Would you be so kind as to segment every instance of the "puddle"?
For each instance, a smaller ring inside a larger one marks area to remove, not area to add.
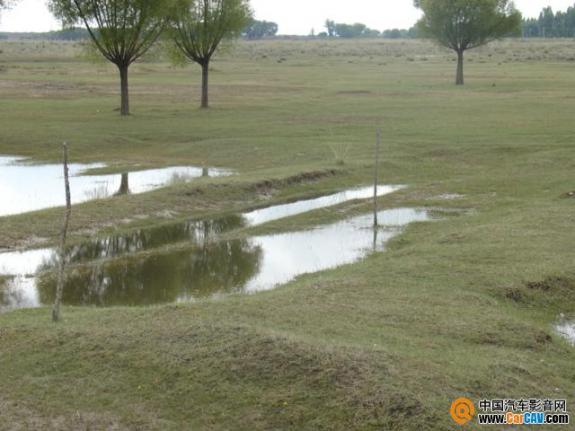
[[[313,199],[299,201],[291,203],[269,207],[244,214],[244,216],[250,225],[257,225],[322,208],[332,207],[348,201],[355,200],[372,198],[374,193],[374,187],[363,187]],[[377,196],[383,196],[389,194],[404,188],[403,186],[379,186],[377,190]]]
[[[21,308],[33,308],[38,307],[40,303],[39,294],[39,290],[36,284],[36,280],[32,278],[19,277],[19,278],[11,280],[0,281],[0,313],[1,313]]]
[[[412,222],[431,220],[430,214],[425,210],[407,209],[394,209],[380,212],[379,217],[382,228],[374,235],[372,215],[365,215],[304,231],[252,237],[245,239],[224,241],[216,239],[218,234],[238,224],[246,223],[247,217],[238,217],[234,220],[225,219],[213,221],[189,223],[187,229],[173,232],[175,238],[186,238],[185,247],[151,253],[129,254],[113,259],[92,261],[103,256],[108,257],[145,246],[141,237],[114,242],[103,242],[97,248],[93,245],[70,251],[67,258],[72,262],[90,262],[70,268],[65,287],[63,302],[68,305],[101,306],[129,306],[173,303],[220,296],[233,293],[249,293],[272,289],[303,274],[316,272],[356,262],[375,250],[382,251],[389,240],[401,232],[401,228]],[[23,270],[4,286],[0,299],[0,311],[52,304],[55,287],[54,272],[45,272],[34,278],[26,278],[24,274],[34,265],[37,270],[50,271],[56,268],[57,259],[54,252],[38,251],[30,265],[14,264],[14,270],[23,265]],[[0,260],[0,265],[10,266],[10,259]],[[154,236],[150,234],[146,241],[154,243]]]
[[[66,254],[67,264],[78,264],[103,259],[115,258],[127,254],[150,250],[185,241],[195,244],[201,244],[215,239],[220,234],[245,226],[245,220],[240,216],[234,215],[219,219],[203,221],[191,221],[182,223],[158,226],[134,231],[127,234],[115,235],[104,238],[99,238],[67,247]],[[56,248],[46,248],[21,252],[0,253],[0,274],[11,276],[32,276],[41,271],[51,270],[56,265],[58,257]]]
[[[373,187],[363,187],[318,198],[265,208],[240,215],[233,215],[212,220],[192,221],[158,226],[89,241],[66,248],[66,259],[70,266],[64,300],[65,304],[106,306],[117,305],[149,305],[191,300],[238,292],[252,292],[269,289],[289,281],[301,274],[318,271],[357,261],[374,249],[381,250],[387,240],[398,233],[398,228],[414,221],[423,221],[429,218],[427,212],[409,209],[383,211],[380,216],[384,227],[374,239],[371,216],[367,215],[306,231],[248,238],[243,240],[220,241],[221,234],[244,227],[252,226],[353,200],[370,198],[373,194]],[[58,256],[55,249],[49,248],[18,252],[0,253],[0,274],[11,276],[0,288],[0,311],[51,304],[55,281],[53,271],[57,268]],[[397,191],[402,186],[382,186],[377,189],[380,196]],[[155,250],[173,244],[181,244],[175,251]]]
[[[34,275],[40,268],[43,263],[48,261],[56,256],[55,249],[48,248],[46,249],[40,249],[21,252],[0,253],[0,274],[8,276],[27,275]]]
[[[0,217],[65,205],[62,166],[58,164],[48,164],[38,165],[30,163],[25,159],[14,157],[0,157]],[[71,199],[73,204],[81,203],[91,200],[109,197],[118,194],[132,193],[137,194],[153,190],[177,182],[188,181],[194,178],[205,176],[224,176],[233,174],[230,170],[212,168],[204,169],[197,167],[173,167],[132,172],[128,174],[93,175],[83,175],[87,170],[106,167],[104,164],[70,164]]]
[[[75,264],[94,260],[117,257],[131,253],[135,253],[185,241],[200,243],[202,237],[215,237],[221,234],[232,230],[250,226],[257,226],[265,223],[310,211],[316,209],[329,207],[353,200],[369,198],[373,195],[373,187],[365,187],[350,190],[314,199],[304,200],[289,204],[273,206],[240,215],[234,215],[207,221],[189,221],[136,230],[128,234],[114,235],[104,238],[98,238],[68,248],[66,253],[69,264]],[[54,248],[46,248],[22,252],[10,252],[0,253],[0,274],[7,275],[34,275],[57,258]],[[378,191],[378,196],[386,195],[402,188],[402,186],[379,186]]]
[[[563,337],[567,339],[571,344],[575,346],[575,321],[563,321],[555,326],[556,331]]]

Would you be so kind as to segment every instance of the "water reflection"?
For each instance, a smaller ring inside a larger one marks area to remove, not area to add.
[[[19,277],[7,279],[0,280],[0,313],[22,308],[33,308],[38,307],[40,303],[38,290],[35,278]]]
[[[201,238],[209,235],[213,237],[229,231],[243,227],[260,225],[267,222],[307,212],[315,209],[333,206],[347,201],[371,197],[374,189],[370,187],[365,187],[350,190],[314,199],[304,200],[293,203],[273,206],[246,213],[240,216],[234,215],[207,221],[190,221],[180,222],[137,230],[127,234],[115,235],[104,238],[99,238],[68,248],[67,254],[70,264],[79,263],[91,260],[118,257],[125,254],[148,250],[183,241],[200,242]],[[46,266],[52,264],[57,257],[54,249],[41,249],[18,253],[0,253],[0,274],[15,275],[23,274],[32,275]],[[401,186],[380,186],[377,191],[379,196],[391,193],[401,188]]]
[[[45,249],[39,249],[22,252],[16,252],[0,253],[0,274],[12,276],[17,276],[34,275],[40,268],[43,264],[48,263],[55,258],[56,250],[51,248],[47,248]]]
[[[282,205],[278,205],[249,212],[244,215],[250,225],[257,225],[318,209],[332,207],[349,201],[372,198],[374,193],[373,187],[364,187],[362,188],[352,189],[330,195],[308,200],[302,200],[295,202]],[[377,187],[377,196],[383,196],[394,192],[404,187],[402,186],[394,186],[386,185]]]
[[[374,235],[372,215],[365,215],[304,231],[253,237],[243,240],[222,241],[217,239],[218,234],[244,222],[242,218],[196,223],[184,231],[173,232],[173,238],[191,238],[190,243],[171,251],[165,250],[91,262],[98,257],[124,253],[128,249],[146,248],[145,240],[138,236],[130,240],[119,240],[113,243],[104,243],[97,247],[92,244],[69,255],[71,263],[89,262],[70,269],[64,292],[64,304],[105,306],[120,305],[148,305],[190,300],[234,293],[247,293],[270,289],[290,281],[299,275],[320,271],[355,262],[374,250],[381,251],[390,239],[401,232],[402,227],[412,222],[430,220],[427,210],[395,209],[379,213],[381,228]],[[51,303],[55,286],[55,278],[52,272],[42,274],[35,279],[38,305]],[[56,259],[43,261],[43,270],[56,269]],[[158,233],[158,241],[165,241],[165,234]],[[28,293],[27,300],[22,306],[30,306],[29,301],[32,296]],[[149,236],[146,241],[154,243],[154,236]]]
[[[76,268],[68,275],[64,290],[63,303],[70,305],[114,306],[119,305],[130,306],[172,303],[178,300],[209,297],[215,293],[224,294],[239,291],[258,270],[261,258],[261,250],[246,240],[238,240],[207,244],[195,250],[179,250],[167,253],[159,253],[149,256],[132,256],[83,267]],[[39,277],[37,284],[40,304],[52,304],[57,280],[52,272]]]
[[[129,173],[122,173],[121,175],[121,179],[120,186],[118,190],[115,194],[116,196],[120,196],[130,194],[129,181]]]
[[[0,216],[13,215],[58,206],[64,205],[63,182],[62,166],[58,164],[46,164],[40,165],[27,163],[25,159],[14,157],[0,157]],[[74,204],[112,196],[127,189],[134,194],[146,192],[177,182],[187,181],[206,175],[206,169],[198,167],[173,167],[130,172],[128,188],[128,174],[94,175],[82,175],[88,169],[103,168],[105,164],[70,164],[72,203]],[[231,175],[231,170],[209,168],[208,176],[222,176]]]
[[[571,344],[575,346],[575,321],[568,321],[562,320],[561,323],[557,324],[556,327],[557,332],[563,337],[568,340]]]
[[[68,248],[67,253],[68,262],[72,264],[107,258],[112,258],[131,253],[159,248],[166,245],[175,244],[185,241],[195,245],[206,246],[209,242],[217,239],[221,234],[245,226],[245,221],[241,216],[233,215],[221,219],[200,221],[190,221],[183,223],[162,225],[134,231],[128,234],[116,235],[79,244]],[[55,259],[55,253],[53,252],[50,260]],[[48,262],[49,266],[53,262]],[[45,269],[40,266],[40,270]]]

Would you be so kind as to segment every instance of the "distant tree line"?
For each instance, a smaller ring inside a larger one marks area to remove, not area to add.
[[[0,0],[0,10],[3,9],[10,7],[13,2],[13,0]]]
[[[417,37],[417,30],[415,26],[409,29],[392,29],[381,31],[369,28],[369,27],[362,23],[347,24],[345,23],[338,23],[328,19],[325,23],[326,31],[322,32],[316,36],[321,37],[356,38],[374,38],[381,37],[389,39],[414,38]]]
[[[0,32],[0,39],[36,40],[67,41],[76,41],[90,38],[90,34],[86,28],[78,27],[73,27],[57,31],[43,32],[20,32],[16,33],[12,32]],[[242,30],[242,37],[253,40],[276,36],[279,28],[277,23],[266,21],[251,20],[247,27]]]
[[[565,12],[559,11],[555,13],[551,7],[547,7],[543,9],[538,18],[532,18],[523,20],[522,27],[524,37],[548,37],[552,38],[565,37],[575,37],[575,5],[568,8]]]
[[[89,32],[84,28],[75,27],[73,28],[68,28],[63,30],[40,33],[30,32],[18,33],[4,32],[0,32],[0,39],[36,40],[45,40],[54,41],[58,40],[63,41],[76,41],[89,38]]]
[[[277,23],[273,22],[256,20],[257,19],[252,19],[242,32],[243,36],[248,39],[260,39],[268,37],[272,37],[276,35],[279,28]]]
[[[350,24],[342,23],[337,23],[328,19],[325,23],[326,32],[322,32],[317,36],[324,37],[356,38],[361,37],[378,37],[382,35],[380,31],[368,28],[365,24],[359,23]]]
[[[413,39],[418,37],[417,28],[414,26],[409,29],[392,29],[384,30],[381,35],[383,38],[390,39]]]

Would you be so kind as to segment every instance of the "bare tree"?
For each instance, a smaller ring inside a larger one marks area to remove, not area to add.
[[[66,142],[63,145],[63,165],[66,205],[63,227],[61,233],[59,252],[59,264],[57,285],[55,299],[52,312],[52,318],[53,322],[58,322],[60,319],[60,309],[65,281],[65,272],[66,258],[65,253],[68,229],[71,212],[71,198],[69,180],[68,157],[68,148]]]
[[[167,24],[175,0],[50,0],[50,7],[55,16],[63,20],[64,24],[71,25],[81,23],[85,25],[97,50],[109,61],[117,66],[120,75],[121,89],[121,115],[130,115],[128,74],[129,66],[142,57],[158,39]]]
[[[239,36],[251,19],[251,12],[248,0],[180,0],[171,28],[172,38],[179,52],[188,59],[200,65],[202,69],[202,91],[201,108],[209,108],[209,103],[208,89],[209,85],[209,67],[211,59],[224,39],[229,39]]]

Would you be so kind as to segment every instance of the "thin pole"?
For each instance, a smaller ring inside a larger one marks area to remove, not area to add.
[[[66,204],[63,227],[61,233],[59,253],[59,268],[55,300],[54,303],[52,313],[52,318],[53,322],[58,322],[60,319],[60,307],[62,299],[65,277],[65,249],[71,211],[71,202],[69,178],[68,159],[68,148],[66,142],[63,145],[63,164],[65,188]]]
[[[379,171],[379,161],[381,141],[381,129],[377,129],[376,141],[375,158],[374,181],[374,196],[373,200],[374,208],[373,207],[374,215],[374,227],[377,228],[378,226],[378,206],[377,201],[378,193]]]

